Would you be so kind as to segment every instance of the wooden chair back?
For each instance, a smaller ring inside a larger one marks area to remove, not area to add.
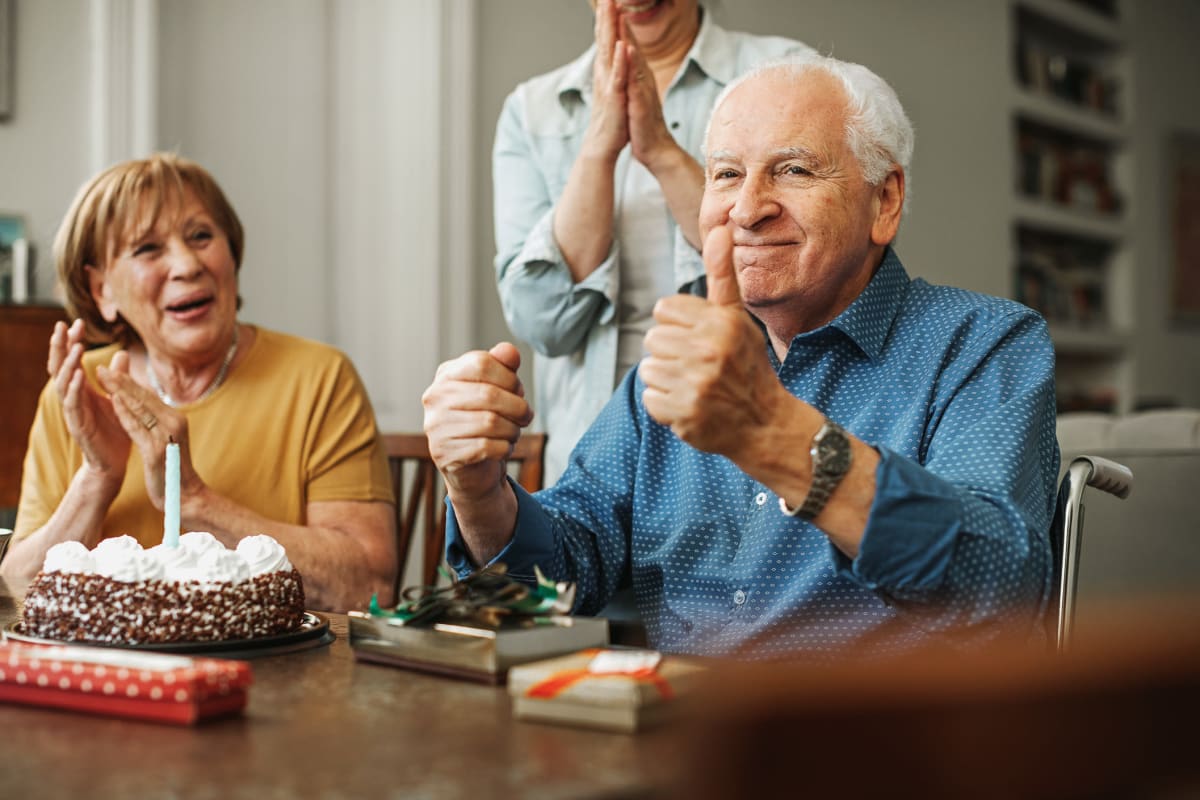
[[[420,579],[424,585],[435,585],[438,578],[438,568],[443,562],[446,514],[444,485],[430,455],[427,438],[424,433],[389,433],[381,435],[388,459],[396,505],[397,548],[399,563],[396,581],[397,599],[404,584],[404,579],[416,539],[423,543]],[[517,465],[515,480],[528,491],[533,492],[542,488],[545,433],[524,433],[517,442],[509,462]]]

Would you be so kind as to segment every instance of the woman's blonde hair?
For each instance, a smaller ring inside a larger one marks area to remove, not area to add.
[[[140,340],[137,334],[121,317],[113,322],[105,320],[92,296],[88,268],[104,269],[122,245],[138,239],[154,228],[164,207],[181,204],[186,190],[193,191],[228,240],[236,266],[240,270],[244,244],[244,231],[239,218],[213,177],[198,164],[175,154],[157,153],[146,158],[119,163],[98,174],[79,190],[56,234],[54,252],[58,278],[69,314],[84,321],[89,341],[129,345]]]

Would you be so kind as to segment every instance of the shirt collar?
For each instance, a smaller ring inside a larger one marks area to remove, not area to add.
[[[727,32],[713,21],[711,13],[701,7],[701,23],[697,36],[684,61],[685,65],[693,64],[708,76],[722,85],[729,83],[736,75],[736,50],[734,42]],[[556,93],[561,103],[566,104],[570,95],[583,99],[590,106],[592,89],[593,65],[596,47],[595,42],[579,57],[565,67],[556,86]]]
[[[711,13],[702,8],[701,27],[685,60],[694,64],[707,76],[723,86],[732,81],[737,75],[737,53],[736,44],[730,34],[713,21]]]
[[[556,88],[556,93],[561,103],[568,103],[567,96],[572,95],[583,97],[589,104],[592,91],[592,72],[596,46],[594,42],[583,54],[567,65],[560,75]]]
[[[910,279],[902,263],[892,248],[888,245],[881,264],[867,286],[853,302],[827,326],[840,330],[850,339],[872,360],[878,359],[882,353],[893,323],[908,292]]]

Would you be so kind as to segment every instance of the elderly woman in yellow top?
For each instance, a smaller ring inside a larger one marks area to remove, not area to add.
[[[162,541],[165,449],[171,439],[180,444],[180,517],[183,530],[207,530],[230,547],[249,534],[266,533],[278,540],[303,576],[310,607],[339,610],[366,605],[374,592],[389,601],[397,567],[392,496],[387,465],[369,399],[350,360],[331,347],[238,322],[238,275],[245,241],[239,219],[214,179],[199,165],[173,155],[161,154],[112,166],[81,188],[56,237],[55,258],[72,325],[58,324],[50,339],[47,385],[30,435],[15,532],[2,572],[22,579],[36,574],[49,546],[76,539],[91,547],[104,538],[129,533],[147,547]],[[85,353],[84,340],[110,344]]]

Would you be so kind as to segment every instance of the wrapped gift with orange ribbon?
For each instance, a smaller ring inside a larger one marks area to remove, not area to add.
[[[661,721],[669,712],[680,695],[688,692],[705,669],[699,660],[663,655],[657,651],[640,649],[593,649],[514,667],[509,674],[509,689],[515,717],[626,732],[639,730]]]

